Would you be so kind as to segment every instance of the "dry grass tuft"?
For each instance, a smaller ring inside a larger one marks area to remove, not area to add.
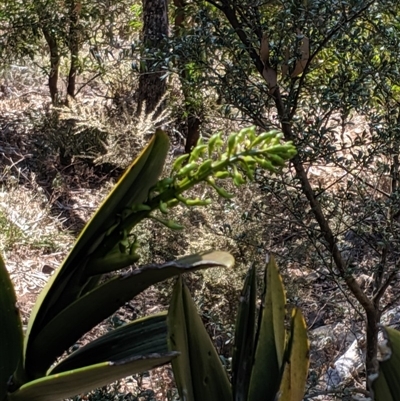
[[[110,116],[110,111],[100,101],[96,100],[80,102],[70,99],[69,106],[59,109],[59,120],[66,122],[73,123],[73,135],[80,135],[84,132],[97,132],[102,134],[100,140],[102,142],[104,151],[103,154],[93,154],[94,164],[110,163],[125,169],[132,161],[139,152],[146,144],[156,129],[171,123],[169,109],[164,109],[159,115],[154,112],[147,114],[143,111],[137,116],[130,110],[126,108],[117,115]],[[166,95],[160,101],[155,110],[165,101]]]

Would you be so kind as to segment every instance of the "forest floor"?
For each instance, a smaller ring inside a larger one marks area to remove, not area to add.
[[[64,126],[58,127],[51,120],[51,111],[46,90],[32,91],[21,81],[15,86],[0,92],[0,249],[15,286],[24,326],[40,291],[68,253],[80,231],[112,187],[123,170],[118,166],[104,168],[79,157],[71,157],[67,164],[62,159],[54,137]],[[281,225],[275,221],[273,230],[268,230],[272,217],[267,217],[260,230],[260,216],[255,214],[251,204],[261,205],[262,194],[257,184],[250,184],[239,191],[234,201],[216,200],[210,208],[186,211],[181,209],[176,210],[176,218],[189,228],[181,235],[147,222],[141,234],[143,262],[160,262],[181,255],[214,247],[230,251],[237,258],[237,267],[230,273],[218,269],[197,273],[187,278],[191,290],[200,308],[202,318],[222,358],[229,361],[232,350],[232,339],[238,298],[245,274],[251,260],[265,261],[266,249],[273,249],[278,256],[286,254],[288,241],[293,241],[292,246],[311,265],[307,251],[287,224]],[[301,306],[310,330],[320,330],[324,341],[316,340],[313,344],[310,377],[310,395],[315,394],[314,399],[332,400],[339,396],[337,392],[328,396],[323,383],[326,370],[348,347],[360,331],[360,318],[351,309],[340,290],[310,268],[293,261],[284,266],[283,276],[288,293],[289,306]],[[173,400],[176,395],[170,368],[164,366],[148,374],[136,375],[94,392],[85,398],[80,396],[73,399],[107,400]],[[133,300],[113,316],[82,339],[82,343],[98,336],[113,327],[117,327],[126,321],[167,309],[171,286],[169,282],[151,288]],[[350,384],[354,388],[362,389],[364,379],[356,371]],[[327,173],[323,168],[315,168],[311,173],[318,177]],[[239,124],[229,122],[229,129],[240,128]],[[217,122],[209,130],[218,129]],[[168,162],[174,157],[172,150]]]

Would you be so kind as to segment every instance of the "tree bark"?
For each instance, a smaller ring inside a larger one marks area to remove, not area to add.
[[[192,104],[192,90],[198,90],[190,84],[187,68],[187,63],[190,61],[186,57],[181,55],[178,60],[178,69],[182,90],[185,100],[186,115],[187,115],[184,131],[184,135],[186,140],[185,145],[185,152],[190,153],[193,147],[195,147],[200,136],[200,128],[203,121],[203,117],[200,110],[195,110]],[[176,37],[181,37],[184,33],[185,11],[185,0],[174,0],[174,4],[176,8],[174,26],[174,32]]]
[[[69,25],[70,23],[69,30],[68,46],[70,53],[70,68],[68,77],[67,92],[68,96],[74,99],[76,92],[76,78],[78,70],[79,63],[78,61],[80,44],[79,35],[79,16],[82,6],[80,2],[81,1],[71,0],[68,2],[69,10]]]
[[[50,68],[48,84],[52,102],[55,106],[58,102],[58,79],[59,73],[60,57],[59,48],[57,40],[55,36],[51,31],[51,30],[44,26],[42,29],[44,36],[49,47],[50,55]]]
[[[50,58],[50,67],[48,83],[51,98],[53,105],[57,105],[58,101],[58,81],[60,61],[61,58],[60,53],[59,45],[56,34],[53,29],[52,24],[52,16],[50,11],[39,2],[34,3],[37,14],[40,22],[40,28],[43,34],[47,44],[49,48]]]
[[[145,58],[139,80],[138,99],[138,105],[137,112],[141,113],[144,103],[146,115],[155,111],[156,115],[162,112],[163,106],[159,104],[166,91],[166,80],[161,77],[165,73],[161,68],[160,61],[153,55],[157,49],[162,49],[164,40],[168,35],[168,23],[167,0],[143,0],[143,19],[142,40],[144,48],[141,56]]]

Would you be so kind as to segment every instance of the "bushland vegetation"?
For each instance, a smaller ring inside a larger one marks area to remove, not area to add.
[[[158,127],[166,129],[173,144],[167,164],[193,148],[199,138],[221,131],[225,134],[253,124],[259,132],[279,129],[286,141],[293,141],[298,153],[281,173],[272,175],[262,169],[256,170],[253,182],[238,190],[228,184],[226,190],[236,195],[233,199],[217,198],[206,208],[193,209],[175,208],[176,218],[187,229],[177,234],[145,221],[138,235],[144,260],[160,261],[213,246],[230,251],[238,261],[235,269],[196,273],[187,280],[218,352],[229,367],[237,299],[250,259],[263,263],[266,253],[275,253],[285,283],[289,306],[301,306],[311,333],[321,327],[340,332],[339,339],[312,343],[308,396],[332,399],[357,393],[368,396],[367,377],[377,373],[379,323],[398,325],[400,212],[399,193],[400,99],[398,51],[400,39],[400,7],[397,1],[265,1],[237,0],[169,2],[146,0],[142,3],[125,1],[41,1],[0,1],[0,74],[2,185],[0,210],[1,246],[16,282],[23,312],[34,299],[37,292],[104,194]],[[345,351],[353,340],[357,340],[364,363],[335,387],[327,382],[328,369]],[[125,307],[112,322],[143,314],[146,308],[164,308],[171,290],[164,284],[151,291],[128,313]],[[172,397],[173,385],[164,369],[155,397]],[[211,190],[206,187],[195,190],[204,197]],[[33,262],[23,264],[27,254]]]

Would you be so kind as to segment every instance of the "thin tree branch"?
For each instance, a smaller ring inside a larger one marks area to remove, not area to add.
[[[373,297],[373,299],[375,303],[379,302],[382,297],[386,291],[388,287],[396,276],[398,272],[398,269],[395,270],[391,272],[391,273],[384,282]]]
[[[290,120],[295,114],[297,109],[298,100],[308,71],[313,60],[323,49],[327,44],[340,29],[345,25],[357,18],[373,4],[376,0],[372,0],[364,5],[359,11],[355,13],[350,17],[341,22],[338,22],[336,26],[331,30],[317,48],[310,56],[305,65],[304,70],[299,80],[297,93],[296,92],[291,110],[289,113]]]

